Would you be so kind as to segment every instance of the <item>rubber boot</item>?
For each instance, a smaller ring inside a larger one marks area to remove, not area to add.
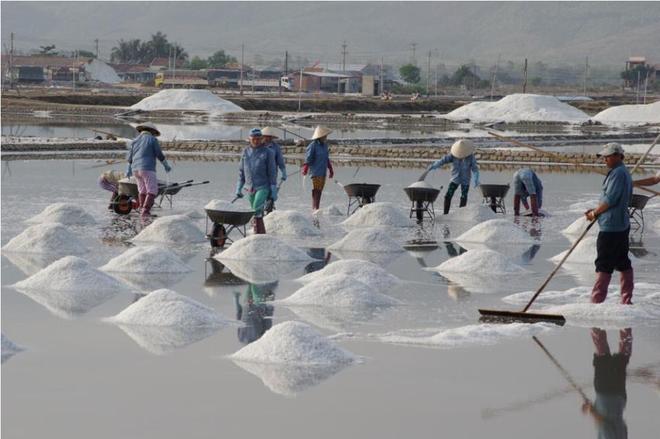
[[[446,215],[449,213],[450,209],[451,202],[451,198],[445,197],[444,202],[444,209],[443,214]]]
[[[602,329],[593,327],[595,328],[591,328],[591,335],[595,350],[596,355],[599,356],[610,355],[610,350],[607,338],[607,333]]]
[[[156,195],[149,193],[145,195],[144,201],[144,205],[143,203],[142,208],[141,215],[143,219],[148,218],[155,216],[151,214],[151,209],[153,206],[155,199]]]
[[[266,234],[266,231],[264,221],[262,217],[260,218],[255,218],[255,233],[258,234]]]
[[[321,190],[312,190],[312,204],[313,210],[318,210],[320,207]]]
[[[607,296],[608,288],[612,275],[608,273],[602,272],[596,272],[596,281],[592,290],[591,297],[591,303],[602,303]]]
[[[633,269],[631,268],[627,270],[620,273],[620,280],[621,300],[621,304],[632,304],[632,299],[634,286],[634,282]]]
[[[117,192],[113,192],[111,198],[110,202],[108,206],[108,209],[111,210],[114,208],[115,199],[117,198],[118,194]]]
[[[467,197],[463,198],[462,196],[460,199],[459,207],[461,208],[466,206],[467,204]]]
[[[146,193],[139,193],[138,200],[138,204],[137,208],[140,209],[145,205],[145,202],[147,195]]]

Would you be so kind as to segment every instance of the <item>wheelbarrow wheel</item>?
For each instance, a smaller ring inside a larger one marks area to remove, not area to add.
[[[217,224],[216,222],[213,226],[209,240],[211,247],[216,248],[223,248],[227,240],[227,233],[225,228],[223,224]]]
[[[125,215],[129,214],[133,208],[133,203],[130,196],[126,195],[118,195],[114,201],[114,212],[118,214]]]

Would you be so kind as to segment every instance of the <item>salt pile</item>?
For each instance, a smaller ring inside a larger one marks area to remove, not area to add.
[[[213,199],[206,204],[203,208],[210,210],[224,211],[233,212],[249,212],[253,210],[247,207],[243,207],[236,203],[232,204],[231,202],[222,200]]]
[[[596,247],[597,237],[595,236],[588,235],[579,243],[565,262],[568,263],[589,264],[593,264],[596,257]],[[568,251],[566,250],[550,258],[550,261],[557,263],[561,260]]]
[[[445,115],[445,119],[460,120],[468,119],[474,122],[481,122],[500,121],[510,123],[524,121],[564,122],[579,123],[589,121],[589,116],[580,110],[560,101],[553,96],[526,94],[511,94],[495,102],[473,102],[463,106]]]
[[[15,288],[21,290],[74,291],[84,292],[84,291],[107,292],[130,291],[129,287],[111,276],[95,268],[86,261],[76,256],[66,256],[51,264],[47,267],[33,275],[25,279],[14,284]]]
[[[223,317],[218,314],[211,308],[186,296],[181,295],[171,290],[165,289],[160,289],[150,293],[146,296],[131,305],[115,316],[106,319],[113,323],[127,325],[156,326],[168,326],[191,327],[211,326],[215,327],[222,326],[228,323]]]
[[[276,210],[264,217],[264,222],[266,229],[269,234],[280,235],[291,235],[301,237],[319,236],[321,234],[318,228],[314,226],[310,220],[306,216],[299,212],[291,210]]]
[[[176,350],[180,349],[204,339],[216,333],[220,328],[217,326],[147,326],[118,324],[118,327],[123,331],[136,343],[142,348],[151,353],[157,355],[164,355]]]
[[[522,267],[510,261],[507,257],[500,253],[489,249],[472,249],[456,257],[451,258],[431,270],[439,272],[470,273],[481,275],[508,275],[523,274],[529,272]]]
[[[593,120],[604,123],[619,124],[641,124],[646,123],[655,124],[660,123],[660,101],[650,104],[628,105],[622,105],[608,108],[600,112],[593,117]]]
[[[341,274],[350,277],[371,287],[378,291],[385,291],[397,285],[401,282],[398,278],[374,263],[357,259],[347,259],[337,261],[327,265],[323,269],[305,275],[296,280],[306,284],[315,281],[320,280],[332,275]]]
[[[487,206],[474,204],[469,205],[461,208],[451,210],[450,213],[443,217],[449,220],[468,222],[482,222],[494,219],[501,218]]]
[[[22,348],[18,346],[14,343],[2,333],[1,336],[1,358],[2,364],[17,353],[23,350]]]
[[[403,251],[402,246],[391,238],[390,233],[380,228],[354,230],[347,234],[344,238],[328,247],[328,250],[350,251],[357,252],[365,252],[388,253],[399,252]]]
[[[487,245],[496,244],[531,244],[535,242],[523,229],[508,220],[502,219],[494,219],[483,222],[477,225],[459,236],[456,241],[472,242],[483,243]]]
[[[507,325],[497,324],[478,324],[440,330],[430,336],[430,330],[418,330],[400,331],[381,335],[377,337],[381,342],[400,344],[408,344],[442,348],[455,348],[476,345],[491,345],[510,338],[529,337],[556,329],[555,325],[547,323],[528,324],[524,323],[512,323]]]
[[[148,273],[179,273],[192,271],[176,254],[166,249],[155,246],[138,246],[130,249],[118,256],[112,259],[99,269],[106,271],[113,272]]]
[[[564,229],[561,232],[565,235],[574,236],[578,236],[582,234],[590,222],[583,216],[576,220]],[[589,233],[593,233],[599,229],[597,221],[591,228]]]
[[[229,260],[273,261],[308,261],[312,259],[303,251],[291,246],[272,236],[260,234],[246,237],[235,242],[227,249],[217,256],[220,261]]]
[[[399,305],[402,303],[397,300],[377,292],[370,287],[348,275],[342,274],[333,274],[313,281],[298,290],[290,296],[278,302],[289,305],[306,306],[343,307],[378,307]]]
[[[341,209],[336,205],[332,205],[325,207],[314,211],[314,214],[319,214],[329,216],[344,216],[343,210]]]
[[[613,325],[616,327],[623,326],[638,325],[644,322],[657,322],[660,317],[658,305],[654,308],[645,303],[641,303],[633,298],[634,305],[623,305],[613,302],[604,302],[599,304],[585,303],[581,303],[567,304],[547,307],[542,309],[542,313],[556,314],[563,315],[569,324],[585,327]]]
[[[32,224],[51,223],[59,223],[65,225],[91,225],[96,224],[95,219],[83,209],[77,205],[69,203],[54,203],[45,208],[42,212],[24,222]]]
[[[207,90],[173,89],[167,89],[150,96],[129,107],[134,110],[152,111],[161,110],[193,110],[215,112],[235,112],[244,111],[241,107],[227,100],[220,98]]]
[[[131,240],[135,242],[160,242],[174,244],[196,243],[205,241],[205,234],[194,224],[190,218],[184,215],[172,215],[158,218]]]
[[[97,81],[109,84],[113,84],[120,83],[121,79],[113,68],[107,64],[97,59],[93,59],[83,66],[85,71],[92,81]]]
[[[24,231],[9,241],[2,249],[7,252],[46,254],[69,255],[75,255],[84,253],[88,251],[80,240],[65,227],[63,225],[54,223],[46,223],[29,227]]]
[[[347,226],[356,226],[360,227],[369,226],[379,226],[402,227],[411,226],[411,221],[403,212],[403,210],[388,202],[377,202],[365,205],[340,224]]]
[[[284,276],[296,270],[302,269],[311,259],[302,261],[270,260],[266,262],[259,260],[245,260],[223,259],[224,252],[214,257],[227,267],[234,276],[253,284],[265,284],[277,281]]]
[[[274,326],[259,339],[230,356],[234,360],[250,362],[295,365],[322,365],[349,364],[357,360],[353,354],[339,347],[308,325],[300,322],[292,321],[287,321]]]

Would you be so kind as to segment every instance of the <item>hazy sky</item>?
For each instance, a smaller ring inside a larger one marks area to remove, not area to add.
[[[239,56],[241,44],[245,42],[246,62],[252,62],[255,53],[267,59],[282,58],[285,50],[296,56],[327,62],[340,62],[341,43],[346,39],[349,62],[374,62],[384,57],[386,63],[406,61],[412,56],[412,43],[416,44],[415,52],[419,62],[424,63],[430,49],[434,60],[457,63],[466,61],[493,62],[500,54],[503,59],[558,62],[582,62],[588,54],[592,64],[622,65],[629,55],[645,55],[656,63],[660,63],[660,2],[635,3],[631,2],[514,2],[508,3],[486,2],[189,2],[21,2],[1,1],[3,46],[7,46],[10,32],[16,33],[16,48],[24,50],[54,43],[58,49],[94,49],[94,39],[99,38],[102,58],[107,57],[118,39],[145,38],[159,30],[167,34],[169,39],[183,45],[191,55],[207,56],[219,48]]]

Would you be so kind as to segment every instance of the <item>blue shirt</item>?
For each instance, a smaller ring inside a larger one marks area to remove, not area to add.
[[[542,182],[531,168],[520,168],[514,175],[513,181],[514,195],[519,195],[526,202],[529,195],[536,195],[537,199],[538,208],[542,207],[543,188]]]
[[[281,151],[281,146],[275,142],[271,142],[265,146],[272,150],[275,154],[275,158],[276,166],[284,173],[286,172],[286,168],[285,161],[283,155]]]
[[[270,189],[270,187],[276,185],[276,178],[277,170],[275,162],[275,155],[273,151],[267,147],[263,147],[254,148],[250,146],[243,151],[239,166],[239,186],[246,184],[254,191],[262,189]]]
[[[131,143],[130,151],[129,151],[127,159],[133,171],[156,171],[156,159],[162,161],[166,160],[158,141],[150,132],[142,131]]]
[[[312,177],[322,176],[325,177],[329,162],[329,152],[327,144],[321,143],[318,139],[311,142],[306,149],[305,162],[309,167],[309,172]]]
[[[609,207],[606,211],[600,214],[598,218],[598,223],[601,231],[606,232],[613,232],[624,231],[630,227],[628,207],[632,196],[632,179],[628,171],[623,162],[621,162],[609,171],[602,185],[602,193],[600,199],[600,203],[607,203]]]
[[[455,158],[452,154],[447,154],[442,158],[434,162],[430,167],[430,169],[437,169],[448,163],[452,163],[451,178],[451,182],[461,185],[469,185],[472,172],[474,172],[474,184],[476,187],[479,183],[479,170],[474,153],[462,159]]]

